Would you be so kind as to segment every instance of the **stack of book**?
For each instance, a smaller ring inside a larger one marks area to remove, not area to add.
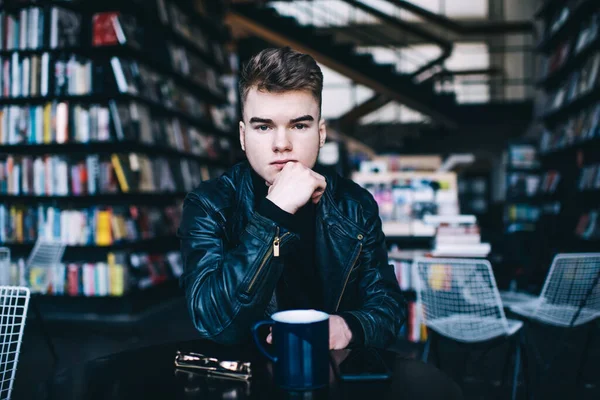
[[[437,225],[434,243],[434,248],[431,252],[432,257],[463,257],[484,258],[490,253],[491,247],[489,243],[481,242],[480,230],[475,217],[468,215],[459,215],[454,217],[430,217],[426,218],[426,222],[430,224]]]

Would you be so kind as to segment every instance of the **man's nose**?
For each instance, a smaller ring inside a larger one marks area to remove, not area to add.
[[[287,131],[284,127],[276,130],[274,135],[273,142],[272,150],[275,152],[290,151],[292,148],[292,144]]]

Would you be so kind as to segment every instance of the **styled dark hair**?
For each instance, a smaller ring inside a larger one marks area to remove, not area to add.
[[[263,50],[252,57],[242,68],[239,81],[239,89],[242,108],[250,89],[254,87],[261,91],[276,93],[298,90],[306,90],[311,92],[319,106],[319,114],[321,110],[322,98],[323,76],[320,68],[314,59],[310,55],[301,53],[287,46],[280,48],[270,48]]]

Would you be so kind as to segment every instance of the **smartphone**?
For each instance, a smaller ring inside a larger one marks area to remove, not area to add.
[[[334,370],[339,379],[343,381],[367,381],[386,380],[391,379],[392,375],[388,360],[387,362],[377,349],[371,348],[355,348],[357,349],[348,350],[349,354],[339,362],[332,355],[332,362]]]

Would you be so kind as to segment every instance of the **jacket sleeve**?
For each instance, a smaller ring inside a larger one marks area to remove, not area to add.
[[[179,282],[184,288],[189,312],[195,326],[202,337],[226,344],[241,343],[249,338],[252,324],[262,318],[281,273],[282,263],[271,262],[275,237],[283,235],[284,231],[272,221],[256,213],[249,220],[239,239],[238,245],[233,248],[225,244],[224,229],[222,225],[222,218],[203,204],[201,199],[196,193],[189,193],[184,202],[182,218],[178,233],[181,243],[181,251],[184,270]]]
[[[400,328],[406,321],[406,304],[400,290],[393,271],[393,267],[388,262],[387,249],[380,219],[377,212],[369,221],[367,226],[372,227],[366,236],[360,257],[359,284],[359,294],[362,300],[362,306],[357,310],[346,311],[339,314],[347,319],[349,315],[359,321],[363,331],[364,346],[371,347],[385,348],[394,343],[398,335]]]

